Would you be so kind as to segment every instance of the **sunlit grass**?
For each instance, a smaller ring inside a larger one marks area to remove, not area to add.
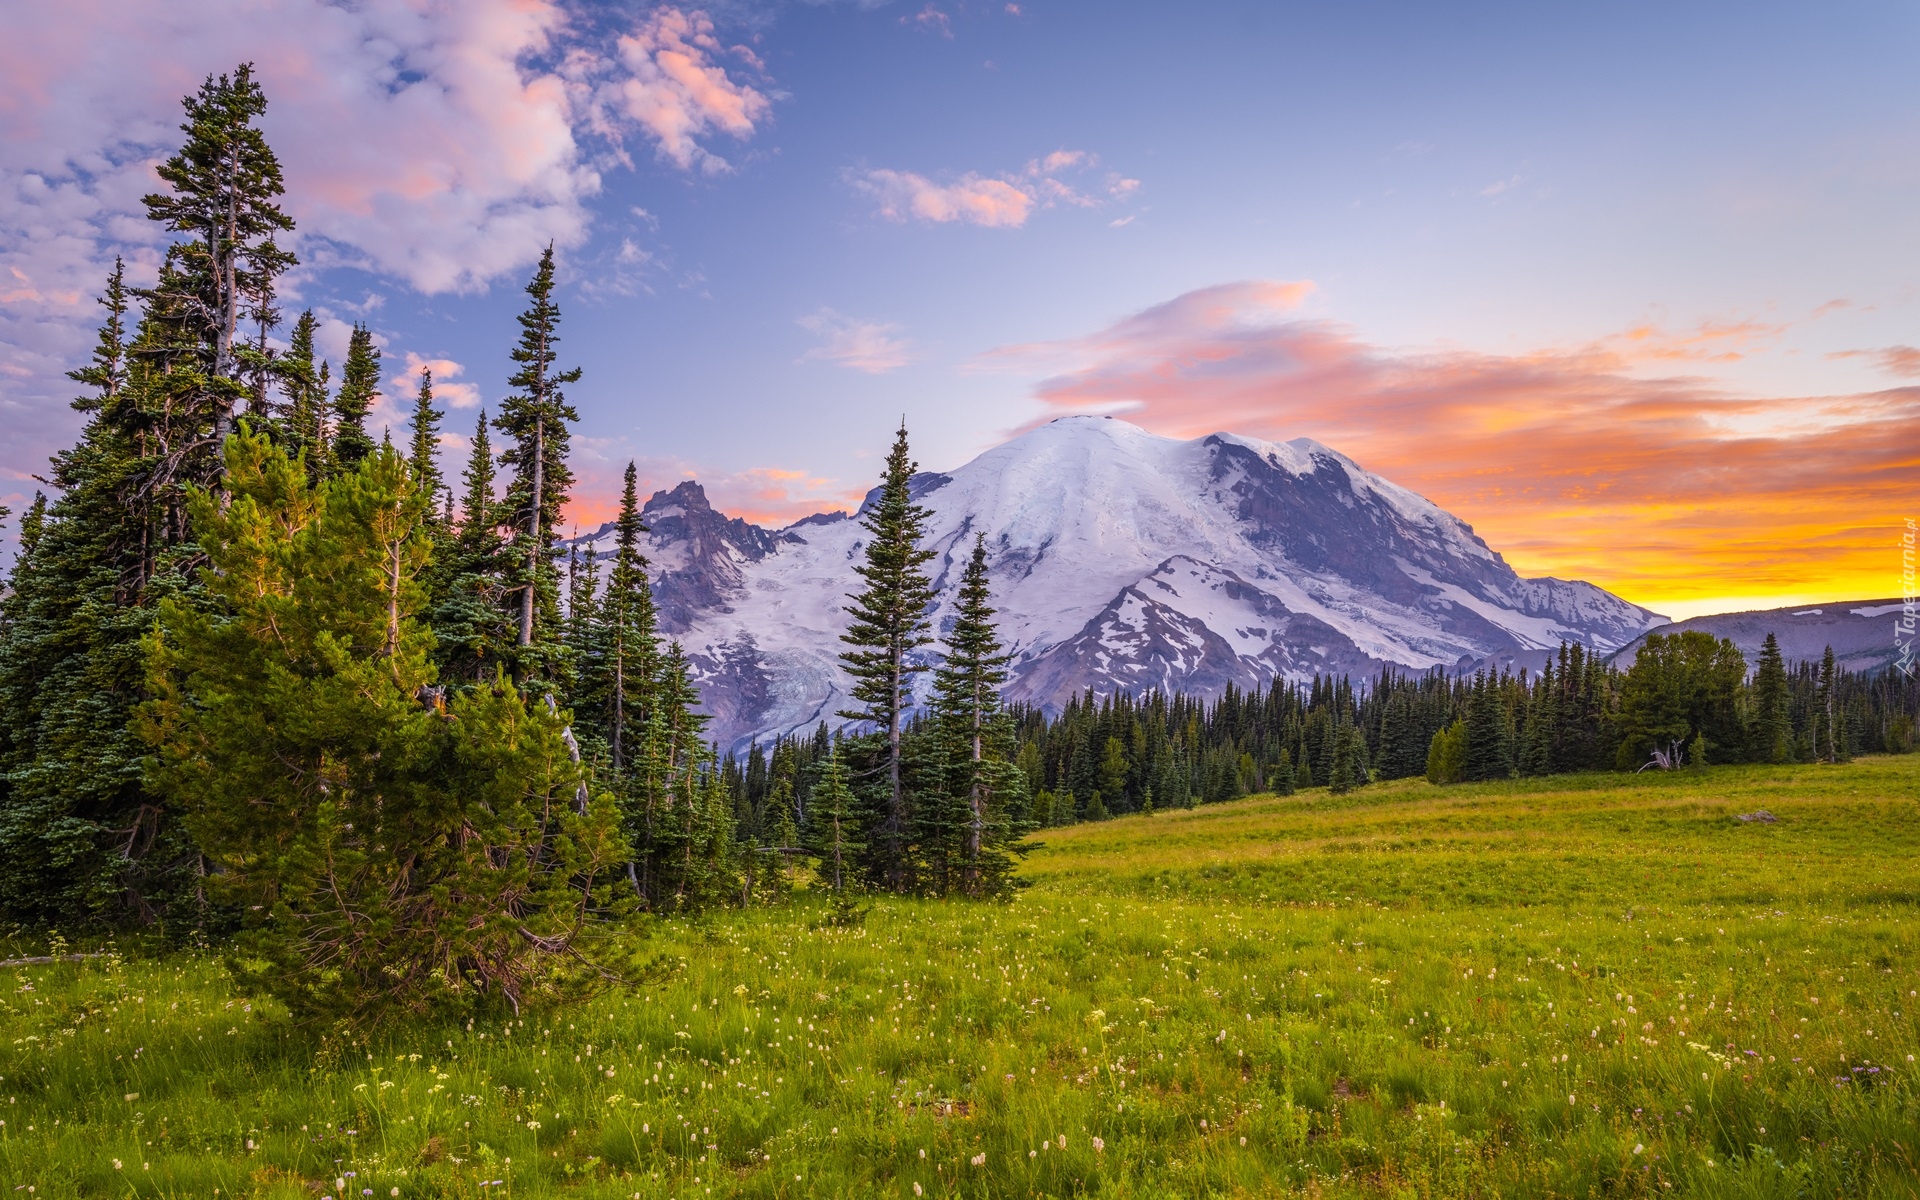
[[[1035,885],[1006,907],[880,901],[859,930],[818,929],[814,904],[659,927],[657,977],[579,1009],[467,1027],[401,1029],[364,1045],[321,1040],[232,995],[210,955],[12,968],[0,981],[0,1176],[7,1194],[46,1196],[594,1196],[1346,1196],[1906,1196],[1920,1175],[1914,936],[1920,902],[1920,755],[1837,767],[1752,768],[1435,789],[1420,783],[1244,802],[1050,831],[1025,868]],[[1734,820],[1764,808],[1778,823]]]

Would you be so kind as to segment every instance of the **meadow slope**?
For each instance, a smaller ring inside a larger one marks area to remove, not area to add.
[[[1023,869],[1032,886],[1006,906],[879,900],[858,929],[820,928],[817,903],[656,925],[654,976],[578,1009],[351,1039],[304,1032],[227,988],[215,950],[10,967],[0,975],[0,1175],[6,1195],[346,1197],[1513,1196],[1887,1197],[1920,1195],[1916,923],[1920,907],[1920,755],[1848,764],[1564,778],[1438,789],[1414,780],[1338,797],[1309,792],[1046,831]]]

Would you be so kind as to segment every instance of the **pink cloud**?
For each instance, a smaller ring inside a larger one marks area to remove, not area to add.
[[[637,30],[619,40],[620,58],[626,69],[626,76],[600,85],[595,103],[625,115],[655,140],[659,155],[683,169],[698,167],[710,173],[728,170],[727,162],[701,145],[699,139],[717,131],[744,140],[770,113],[771,101],[764,93],[731,77],[717,60],[728,52],[716,38],[713,23],[704,12],[666,8],[652,11]],[[760,70],[760,60],[742,46],[732,51]]]
[[[830,308],[823,308],[798,320],[799,326],[822,338],[822,344],[806,352],[800,360],[831,362],[870,374],[884,374],[907,364],[912,359],[911,346],[905,339],[898,336],[899,326],[848,317]]]
[[[1719,595],[1794,591],[1815,577],[1837,591],[1876,595],[1886,589],[1884,526],[1905,509],[1920,462],[1920,387],[1827,396],[1766,397],[1737,394],[1686,375],[1644,379],[1630,373],[1649,344],[1662,356],[1711,359],[1746,338],[1771,336],[1764,327],[1707,326],[1691,335],[1633,337],[1527,355],[1389,350],[1368,344],[1344,327],[1291,314],[1311,285],[1250,282],[1190,292],[1080,339],[998,349],[981,366],[1049,370],[1036,395],[1050,410],[1115,412],[1167,434],[1191,437],[1223,429],[1278,440],[1306,435],[1329,444],[1470,520],[1488,541],[1531,571],[1585,576],[1649,600],[1717,587]]]
[[[1092,170],[1099,161],[1089,152],[1061,149],[1030,161],[1019,172],[987,177],[971,171],[947,183],[910,171],[871,169],[851,174],[852,185],[875,201],[879,215],[894,222],[916,219],[942,223],[962,222],[995,228],[1016,228],[1024,225],[1034,210],[1059,206],[1098,208],[1111,199],[1125,198],[1139,187],[1139,181],[1109,173],[1100,186],[1105,196],[1076,186],[1062,175]]]
[[[1037,201],[1035,195],[1003,180],[986,178],[970,173],[950,184],[939,184],[919,174],[882,169],[869,170],[856,180],[856,185],[875,199],[881,216],[901,222],[911,217],[942,223],[960,221],[990,227],[1017,227],[1024,224]]]

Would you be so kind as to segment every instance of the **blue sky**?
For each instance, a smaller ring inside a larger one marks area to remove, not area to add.
[[[615,7],[479,0],[459,11],[393,0],[348,9],[278,0],[262,6],[203,4],[105,21],[85,4],[19,12],[22,35],[0,61],[20,83],[0,114],[8,186],[0,206],[0,404],[20,432],[0,457],[0,491],[27,495],[27,474],[73,429],[57,374],[85,351],[88,293],[115,250],[150,264],[155,236],[125,214],[192,78],[253,58],[273,104],[265,124],[285,159],[308,237],[296,302],[374,327],[393,373],[434,360],[462,404],[497,400],[526,270],[548,237],[561,244],[567,359],[580,365],[582,520],[602,514],[628,457],[656,487],[697,475],[721,505],[777,522],[864,492],[895,421],[905,415],[924,465],[951,467],[1036,419],[1093,406],[1182,437],[1220,427],[1270,437],[1317,436],[1460,513],[1525,570],[1583,575],[1668,611],[1891,589],[1874,586],[1877,540],[1913,493],[1920,328],[1920,10],[1909,4],[1749,5],[826,4]],[[1615,454],[1574,480],[1513,471],[1530,446],[1564,456],[1600,430],[1631,446],[1662,442],[1719,468],[1667,490],[1674,466]],[[1806,455],[1858,487],[1776,478],[1774,503],[1755,504],[1753,474]],[[1340,364],[1304,380],[1300,336],[1334,335]],[[1484,435],[1521,424],[1525,440],[1446,437],[1463,424]],[[1606,529],[1648,531],[1601,553]],[[1720,547],[1706,573],[1687,561],[1705,543]]]

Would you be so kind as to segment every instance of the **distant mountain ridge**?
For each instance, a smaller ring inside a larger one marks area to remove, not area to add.
[[[1829,645],[1835,651],[1836,665],[1853,672],[1877,671],[1895,663],[1898,651],[1894,624],[1905,607],[1899,598],[1795,606],[1702,616],[1664,625],[1647,632],[1667,634],[1696,630],[1731,639],[1753,665],[1769,632],[1775,635],[1785,660],[1818,662]],[[1623,668],[1631,666],[1645,640],[1644,634],[1614,653],[1612,662]]]
[[[1665,619],[1585,582],[1520,578],[1466,523],[1309,438],[1276,444],[1224,433],[1186,441],[1161,437],[1114,418],[1070,417],[1035,428],[951,472],[916,475],[913,492],[930,511],[927,544],[935,550],[936,632],[948,624],[959,570],[977,532],[985,532],[1002,633],[1015,657],[1009,696],[1051,708],[1083,690],[1174,688],[1205,695],[1321,673],[1370,674],[1389,664],[1411,670],[1536,665],[1564,639],[1610,654]],[[723,744],[813,727],[848,704],[836,657],[864,529],[843,514],[821,514],[773,531],[715,511],[696,481],[651,496],[644,509],[663,630],[683,643]],[[611,549],[610,527],[576,540],[598,554]]]

